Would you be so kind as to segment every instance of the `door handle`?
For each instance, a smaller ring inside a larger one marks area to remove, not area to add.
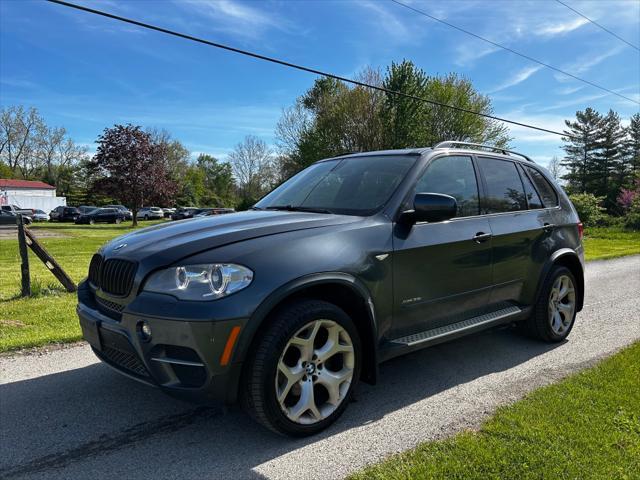
[[[546,232],[550,232],[554,229],[555,225],[554,224],[546,223],[546,221],[543,225],[543,230]]]
[[[482,243],[488,240],[492,237],[492,234],[490,233],[478,232],[473,238],[473,240],[477,243]]]

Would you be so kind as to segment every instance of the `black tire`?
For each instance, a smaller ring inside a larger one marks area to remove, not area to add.
[[[94,219],[90,219],[89,222],[90,225],[94,225],[95,224],[95,220]]]
[[[147,215],[145,215],[144,218],[145,221],[148,221],[149,220],[149,216]]]
[[[527,320],[523,321],[521,325],[525,334],[533,338],[552,343],[560,342],[566,339],[573,327],[577,311],[577,284],[574,276],[570,270],[563,266],[553,266],[545,279],[540,295],[534,306],[532,314]],[[549,306],[552,289],[556,280],[563,276],[568,277],[575,292],[574,305],[573,311],[567,327],[561,333],[557,333],[552,327],[552,317],[549,310]]]
[[[349,316],[341,309],[335,305],[324,301],[308,299],[293,302],[280,309],[275,315],[266,330],[260,333],[261,337],[246,362],[241,386],[240,399],[243,409],[258,422],[276,433],[298,437],[308,436],[320,432],[336,421],[346,408],[350,401],[359,378],[362,358],[360,340],[357,329]],[[353,345],[354,361],[353,375],[345,395],[335,410],[325,418],[311,424],[297,423],[288,418],[277,399],[276,388],[276,377],[280,358],[290,339],[310,322],[326,319],[335,322],[347,332]]]

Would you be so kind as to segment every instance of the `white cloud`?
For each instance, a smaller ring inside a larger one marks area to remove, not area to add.
[[[180,7],[196,13],[206,25],[207,29],[212,30],[227,32],[237,36],[255,38],[270,30],[290,31],[290,24],[287,20],[267,12],[265,9],[260,9],[231,0],[180,0],[173,3]]]
[[[539,65],[526,67],[517,72],[510,78],[489,92],[490,93],[498,92],[519,84],[523,82],[529,78],[543,67],[540,64]]]
[[[546,24],[539,28],[531,31],[536,35],[547,37],[552,37],[565,34],[573,31],[590,22],[583,17],[579,17],[573,20],[561,23],[550,24]]]
[[[397,41],[404,42],[411,38],[416,38],[417,31],[411,31],[404,23],[404,22],[377,1],[363,1],[358,4],[374,13],[373,17],[368,20],[372,21],[379,28],[383,29],[386,33],[389,36]]]
[[[570,73],[577,75],[583,74],[604,61],[609,58],[619,54],[625,48],[623,45],[619,45],[603,53],[594,55],[593,53],[586,54],[582,56],[574,62],[561,68]],[[558,81],[563,81],[571,78],[560,73],[554,75]]]

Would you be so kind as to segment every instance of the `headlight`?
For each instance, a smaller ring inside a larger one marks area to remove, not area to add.
[[[253,272],[244,266],[232,264],[198,264],[174,267],[162,270],[152,274],[145,284],[143,290],[158,293],[170,294],[185,300],[214,300],[231,294],[247,287],[253,279]]]

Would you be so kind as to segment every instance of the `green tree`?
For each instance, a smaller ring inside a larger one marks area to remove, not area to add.
[[[205,190],[202,202],[207,205],[219,207],[230,207],[235,205],[235,184],[233,176],[233,172],[231,164],[219,161],[213,156],[206,154],[200,154],[195,162],[197,166],[203,174],[203,182]]]
[[[349,152],[425,146],[432,145],[442,140],[455,140],[488,143],[504,146],[508,143],[507,128],[500,123],[477,115],[456,111],[449,108],[430,105],[422,101],[359,86],[351,87],[338,80],[322,78],[317,80],[311,89],[299,98],[293,107],[284,111],[276,131],[280,153],[278,164],[281,178],[285,178],[320,159]],[[366,69],[356,77],[362,82],[460,107],[484,114],[492,114],[490,99],[478,93],[468,80],[452,74],[442,77],[429,77],[409,61],[390,65],[385,77],[378,70]]]
[[[382,115],[385,119],[385,131],[388,135],[385,148],[401,148],[427,146],[446,140],[466,141],[506,147],[509,140],[507,127],[500,122],[470,113],[461,112],[447,107],[430,104],[419,100],[397,95],[387,94]],[[489,115],[493,113],[490,98],[477,92],[469,80],[452,73],[442,77],[429,76],[411,62],[405,60],[399,64],[393,63],[389,68],[383,85],[387,89],[404,93],[475,112]]]
[[[630,119],[630,123],[626,130],[627,135],[626,146],[626,152],[628,165],[631,172],[632,178],[640,173],[640,113],[635,113]]]
[[[568,129],[563,132],[568,136],[563,137],[565,157],[561,165],[569,171],[562,178],[567,181],[566,188],[571,193],[583,193],[587,192],[594,193],[597,189],[598,178],[594,173],[594,166],[597,162],[600,148],[600,136],[602,116],[591,107],[585,110],[576,112],[576,121],[564,120]]]
[[[621,124],[619,115],[611,109],[602,119],[599,130],[598,149],[595,153],[593,168],[593,174],[598,181],[593,193],[604,197],[604,205],[610,211],[616,208],[616,198],[620,190],[626,183],[631,173],[628,168],[625,152],[626,133]]]

